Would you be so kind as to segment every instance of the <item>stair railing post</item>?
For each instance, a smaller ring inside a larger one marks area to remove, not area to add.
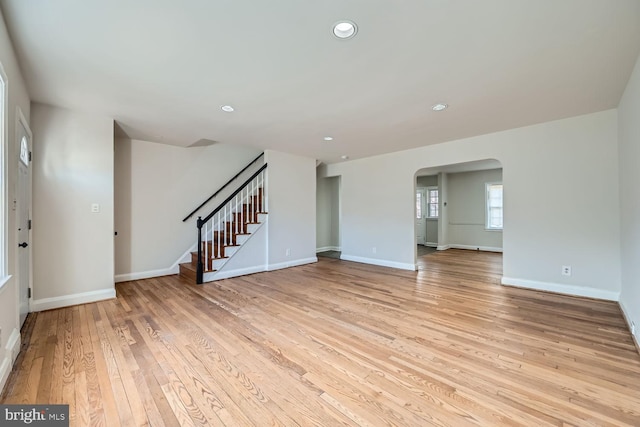
[[[196,284],[203,284],[203,273],[204,269],[202,259],[202,229],[203,223],[201,217],[198,217],[197,222],[198,238],[197,257]]]

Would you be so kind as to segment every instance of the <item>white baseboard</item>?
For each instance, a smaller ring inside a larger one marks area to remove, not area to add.
[[[191,261],[191,252],[197,250],[197,243],[185,251],[169,268],[146,271],[120,274],[115,275],[115,283],[134,280],[139,280],[156,277],[171,275],[179,273],[179,264]]]
[[[636,334],[631,333],[631,327],[633,320],[631,316],[629,311],[622,300],[620,300],[619,305],[624,318],[627,324],[628,329],[631,334],[637,350],[640,354],[640,342],[637,335],[639,331],[635,330]],[[635,322],[636,328],[640,327],[640,322]]]
[[[267,267],[267,271],[272,271],[292,267],[313,263],[318,261],[317,257],[311,257],[295,260],[274,264],[269,264]]]
[[[69,306],[88,303],[115,298],[116,294],[115,288],[109,288],[100,290],[81,293],[62,296],[58,297],[46,298],[32,301],[30,306],[31,310],[35,312]]]
[[[502,277],[501,282],[502,285],[512,286],[530,289],[552,292],[561,294],[613,301],[619,301],[620,292],[609,291],[579,286],[537,281],[506,277]]]
[[[5,356],[0,363],[0,390],[3,390],[10,373],[13,365],[20,351],[21,339],[20,333],[15,327],[9,337],[5,349]]]
[[[273,264],[266,266],[262,265],[238,269],[226,271],[224,270],[217,272],[209,273],[205,273],[203,280],[204,282],[208,282],[251,274],[268,271],[272,271],[317,262],[317,257],[312,257],[285,262],[283,263]]]
[[[449,248],[454,249],[475,250],[476,250],[492,252],[496,252],[503,253],[503,248],[493,247],[482,246],[464,245],[454,244],[450,244],[446,246],[448,250]]]
[[[439,245],[435,248],[439,251],[446,250],[450,248],[450,245]]]
[[[4,388],[12,368],[12,363],[10,355],[6,355],[0,363],[0,389],[4,391]]]
[[[166,269],[162,269],[147,271],[115,275],[115,282],[117,283],[126,281],[137,280],[170,275],[177,274],[179,273],[179,264],[174,264],[176,265]]]
[[[226,271],[224,270],[217,272],[205,273],[203,276],[203,282],[209,282],[224,279],[247,275],[267,271],[266,266],[262,265],[257,266],[245,268]]]
[[[375,259],[348,255],[342,254],[340,258],[343,260],[375,265],[386,267],[396,268],[405,270],[416,271],[417,269],[415,264],[406,263],[402,263],[391,261],[379,259]]]
[[[424,246],[437,248],[438,246],[437,242],[426,242]]]
[[[326,247],[322,247],[316,248],[316,253],[324,252],[329,251],[341,251],[341,248],[337,246],[324,246]]]
[[[14,328],[11,333],[7,342],[5,349],[10,356],[11,354],[11,358],[12,364],[16,359],[20,351],[21,336],[19,330],[16,328]]]

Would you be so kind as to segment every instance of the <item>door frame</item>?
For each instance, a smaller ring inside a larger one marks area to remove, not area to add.
[[[16,148],[15,155],[12,160],[16,163],[17,167],[16,172],[15,193],[15,211],[16,219],[15,223],[16,245],[19,239],[18,234],[20,206],[21,201],[20,198],[20,148],[21,142],[18,138],[18,128],[23,125],[29,139],[29,151],[32,152],[33,148],[33,135],[27,120],[19,106],[16,109],[16,118],[13,144]],[[30,228],[27,235],[28,264],[28,286],[32,291],[31,295],[27,301],[27,314],[32,312],[33,289],[33,267],[32,236]],[[21,329],[20,314],[21,281],[20,274],[20,255],[16,252],[15,268],[17,279],[16,281],[17,285],[16,299],[17,307],[16,313],[17,319],[16,323]],[[29,186],[27,205],[28,206],[30,219],[32,219],[33,207],[32,201],[33,197],[33,181],[32,162],[30,160],[28,170],[28,181],[27,185]]]

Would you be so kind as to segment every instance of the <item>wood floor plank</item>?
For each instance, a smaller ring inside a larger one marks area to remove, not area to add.
[[[427,254],[418,260],[419,270],[414,272],[321,258],[319,263],[194,286],[173,275],[117,284],[117,299],[29,315],[23,333],[25,344],[1,398],[2,403],[69,403],[72,426],[375,426],[640,426],[640,359],[617,303],[501,286],[502,255],[454,249]]]

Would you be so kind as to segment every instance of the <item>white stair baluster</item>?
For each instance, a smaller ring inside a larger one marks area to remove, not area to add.
[[[209,263],[208,261],[209,257],[208,242],[208,232],[209,224],[208,222],[204,224],[204,236],[205,236],[202,244],[204,245],[204,266],[203,271],[209,271],[208,267]]]

